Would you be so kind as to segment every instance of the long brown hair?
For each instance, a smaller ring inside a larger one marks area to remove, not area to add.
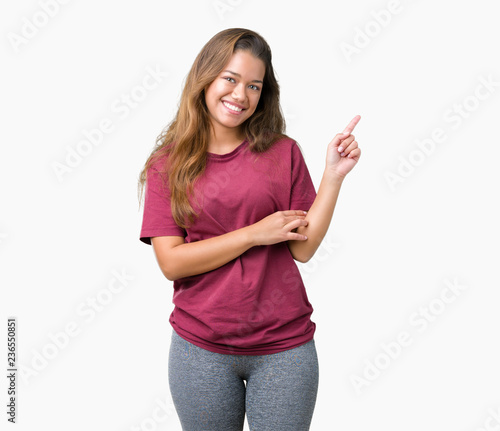
[[[170,190],[172,214],[175,221],[180,227],[187,228],[186,217],[190,223],[200,214],[194,212],[188,199],[188,192],[192,194],[194,181],[205,171],[209,139],[212,126],[205,100],[205,90],[214,81],[237,50],[245,50],[265,63],[265,75],[259,102],[253,115],[244,122],[242,126],[249,144],[249,150],[255,153],[264,153],[278,140],[285,137],[285,121],[280,105],[280,89],[273,69],[271,50],[266,41],[256,32],[241,28],[231,28],[219,32],[208,41],[196,58],[187,77],[181,98],[178,111],[174,119],[158,137],[155,145],[140,174],[138,187],[140,191],[139,202],[140,206],[149,168],[161,158],[168,154],[160,172],[164,186],[168,185]]]

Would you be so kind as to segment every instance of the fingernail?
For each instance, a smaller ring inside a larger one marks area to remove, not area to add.
[[[344,156],[345,154],[345,152],[343,152],[339,155]]]
[[[339,148],[338,146],[338,151],[341,152],[344,150],[342,146],[340,146]]]
[[[308,238],[306,235],[305,237],[306,241]]]
[[[304,214],[307,214],[307,211],[303,211]]]

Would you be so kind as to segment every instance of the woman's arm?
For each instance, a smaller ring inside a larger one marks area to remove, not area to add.
[[[171,236],[155,237],[151,238],[151,243],[153,247],[157,261],[163,274],[171,281],[188,276],[200,274],[217,268],[223,265],[239,256],[249,249],[254,246],[253,239],[249,226],[204,240],[197,241],[190,243],[185,243],[183,237],[177,236]]]
[[[310,260],[320,245],[329,227],[342,183],[345,177],[359,161],[361,152],[357,142],[351,133],[361,117],[357,114],[341,134],[337,134],[328,145],[325,170],[315,199],[305,218],[309,223],[305,226],[301,226],[297,229],[297,233],[307,236],[307,241],[287,241],[290,251],[294,259],[304,263]]]
[[[288,246],[290,251],[295,260],[304,263],[310,260],[319,247],[329,228],[341,186],[343,181],[343,177],[341,177],[328,170],[325,170],[316,197],[305,218],[309,223],[305,226],[299,226],[295,232],[307,236],[307,241],[288,240]]]
[[[307,224],[303,211],[295,210],[288,210],[276,212],[251,225],[214,237],[185,244],[183,236],[168,236],[152,237],[151,241],[159,266],[166,278],[172,281],[176,279],[208,272],[219,267],[236,258],[253,246],[269,245],[293,239],[298,242],[306,239],[298,233],[294,233],[290,231]]]

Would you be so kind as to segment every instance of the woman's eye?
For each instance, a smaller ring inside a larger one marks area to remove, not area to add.
[[[228,77],[225,78],[225,79],[231,82],[235,82],[234,78]]]
[[[259,87],[254,85],[251,85],[249,86],[253,88],[251,89],[258,90],[259,90]]]

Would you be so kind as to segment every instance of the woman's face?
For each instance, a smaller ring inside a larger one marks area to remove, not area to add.
[[[263,61],[255,57],[247,51],[238,50],[234,52],[230,60],[223,70],[205,91],[205,100],[215,132],[227,132],[229,128],[239,132],[239,128],[255,111],[261,95],[265,71],[265,65]]]

